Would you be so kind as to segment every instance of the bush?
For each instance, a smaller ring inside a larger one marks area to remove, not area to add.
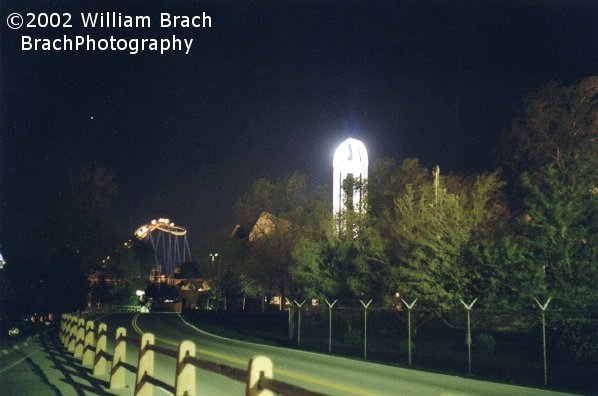
[[[493,336],[489,334],[485,333],[481,333],[475,338],[473,346],[475,351],[479,354],[483,356],[491,356],[495,353],[496,342]]]
[[[361,345],[363,342],[363,338],[362,333],[360,330],[354,329],[348,329],[343,335],[343,343],[348,346],[355,347]]]

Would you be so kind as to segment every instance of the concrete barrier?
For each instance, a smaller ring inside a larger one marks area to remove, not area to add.
[[[155,353],[151,348],[151,346],[155,345],[155,336],[150,333],[144,333],[141,339],[138,364],[137,367],[137,373],[135,389],[135,396],[152,396],[154,391],[154,386],[146,381],[154,376],[155,358]]]
[[[126,371],[124,364],[126,364],[127,341],[126,340],[127,332],[125,327],[119,327],[116,332],[115,346],[114,347],[113,362],[111,370],[110,383],[110,389],[123,389],[125,386],[125,377]]]
[[[83,348],[82,363],[83,366],[89,368],[93,368],[94,364],[95,356],[95,351],[96,347],[95,342],[95,325],[93,321],[87,321],[85,324],[85,331]]]
[[[95,352],[93,370],[92,375],[97,376],[105,374],[107,369],[107,359],[108,355],[107,348],[107,326],[105,323],[101,323],[98,327],[96,348]]]
[[[195,343],[188,341],[182,341],[179,346],[179,352],[177,362],[176,378],[175,382],[176,396],[194,395],[196,386],[196,368],[192,365],[185,362],[186,357],[196,357],[196,348]]]
[[[72,322],[71,322],[68,339],[68,345],[67,347],[69,352],[74,353],[75,349],[76,341],[78,326],[78,320],[75,320],[76,317],[74,317]]]
[[[273,367],[272,362],[268,357],[262,356],[256,356],[249,361],[248,366],[246,386],[246,396],[274,396],[273,392],[267,389],[261,389],[259,386],[259,382],[262,377],[273,379]]]
[[[80,360],[82,359],[84,346],[85,330],[85,319],[79,318],[76,333],[76,339],[74,351],[74,357]]]

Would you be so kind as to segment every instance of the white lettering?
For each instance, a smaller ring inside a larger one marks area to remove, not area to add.
[[[175,28],[179,27],[186,28],[193,27],[197,28],[202,27],[211,27],[211,17],[207,15],[204,11],[201,16],[197,15],[190,17],[188,16],[172,15],[168,13],[161,13],[161,27],[166,28],[171,27]]]
[[[98,15],[97,13],[92,14],[90,13],[86,13],[88,14],[81,13],[82,22],[84,27],[94,27],[96,26],[96,22]]]
[[[31,38],[31,36],[22,36],[22,50],[24,51],[28,51],[32,49]]]
[[[184,54],[188,55],[192,45],[193,41],[193,39],[188,39],[190,40],[185,39],[184,40],[186,47],[186,53]]]
[[[170,18],[170,14],[168,13],[161,13],[161,27],[170,27],[171,25]]]

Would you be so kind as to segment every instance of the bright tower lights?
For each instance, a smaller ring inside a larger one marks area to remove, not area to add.
[[[339,215],[346,209],[346,205],[351,205],[353,210],[357,212],[361,212],[365,210],[363,193],[362,188],[353,188],[353,182],[361,183],[367,179],[368,173],[368,157],[366,148],[363,142],[350,138],[341,143],[335,152],[333,162],[333,212],[335,216]],[[352,183],[350,186],[342,185],[348,182]]]

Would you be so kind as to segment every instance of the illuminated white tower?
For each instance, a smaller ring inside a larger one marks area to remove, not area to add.
[[[361,212],[365,210],[364,199],[362,188],[353,188],[349,186],[348,191],[342,186],[346,179],[363,183],[367,179],[368,173],[368,158],[365,145],[361,141],[350,138],[341,143],[335,152],[333,162],[333,212],[336,217],[344,211],[347,203],[352,204],[352,209],[356,212]],[[347,192],[351,193],[352,190],[352,199],[347,200]]]

